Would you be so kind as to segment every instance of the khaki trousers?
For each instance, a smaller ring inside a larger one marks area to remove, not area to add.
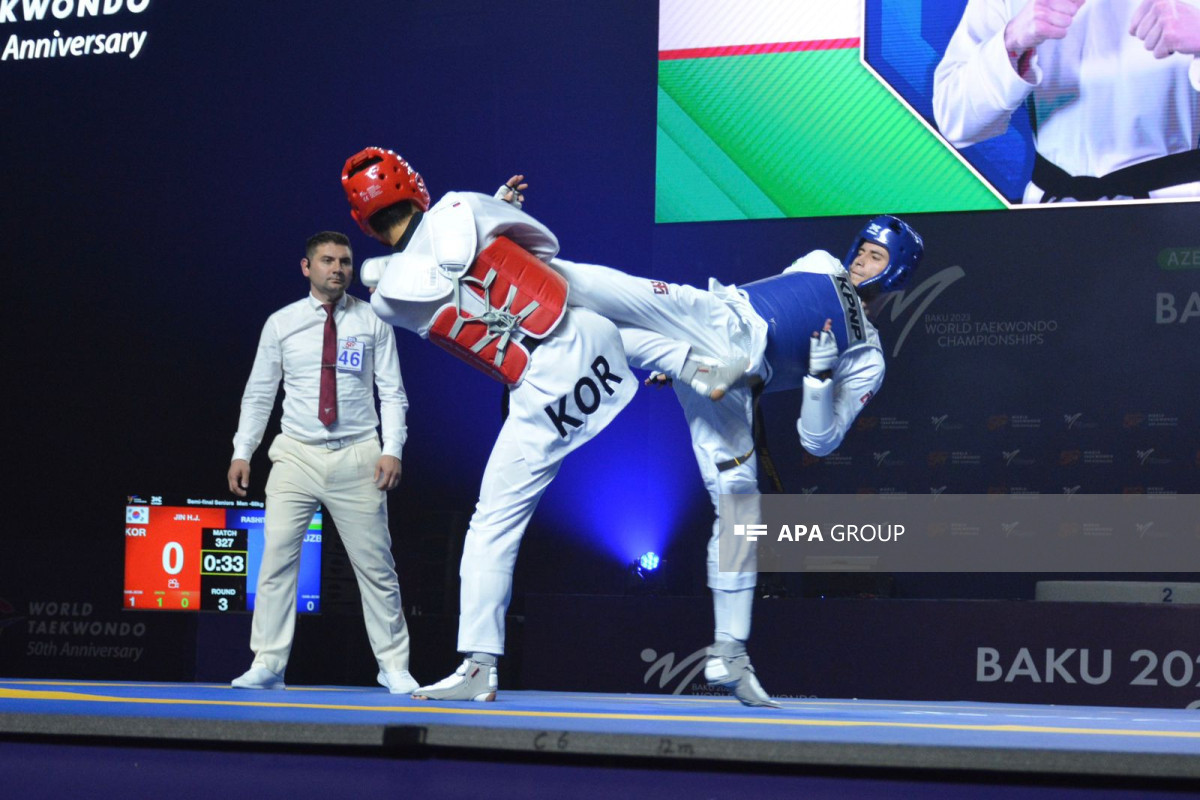
[[[273,463],[266,487],[263,559],[259,574],[250,645],[255,655],[253,662],[283,676],[294,636],[300,548],[313,515],[322,503],[334,520],[355,572],[361,596],[367,633],[381,671],[408,670],[409,640],[391,546],[387,517],[386,493],[374,486],[374,471],[382,450],[375,437],[336,449],[321,445],[307,445],[280,433],[273,442],[268,455]]]

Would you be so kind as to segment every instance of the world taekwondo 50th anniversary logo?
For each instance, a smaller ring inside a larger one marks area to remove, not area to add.
[[[148,30],[129,30],[129,15],[141,15],[149,8],[152,0],[0,0],[0,30],[6,34],[0,62],[63,59],[91,56],[124,56],[133,60],[142,52],[148,37]]]
[[[719,504],[719,567],[722,572],[878,571],[885,572],[1169,572],[1200,561],[1200,495],[1097,495],[1077,494],[955,495],[931,494],[817,495],[722,495]]]

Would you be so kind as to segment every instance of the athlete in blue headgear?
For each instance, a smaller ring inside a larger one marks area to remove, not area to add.
[[[803,400],[797,426],[801,445],[813,455],[825,456],[839,446],[860,410],[881,386],[886,366],[877,331],[868,319],[863,306],[879,294],[905,289],[924,252],[922,238],[907,223],[893,216],[880,216],[869,221],[855,238],[842,262],[826,251],[814,251],[797,260],[781,274],[735,288],[711,280],[709,290],[631,277],[613,269],[555,259],[550,263],[569,279],[572,302],[580,302],[617,323],[631,365],[658,373],[650,381],[669,383],[663,376],[679,376],[673,384],[688,421],[694,452],[715,510],[721,495],[739,495],[738,521],[759,518],[758,464],[753,431],[754,405],[758,393],[803,389]],[[744,555],[742,572],[721,572],[718,565],[718,524],[715,520],[708,548],[708,583],[714,595],[715,638],[704,670],[708,682],[729,688],[747,706],[776,706],[758,682],[746,650],[757,571],[752,549]]]

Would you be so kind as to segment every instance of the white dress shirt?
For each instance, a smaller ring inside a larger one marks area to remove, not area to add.
[[[233,458],[249,460],[263,438],[282,378],[284,388],[282,432],[292,438],[311,445],[353,443],[373,435],[382,417],[382,453],[400,458],[406,435],[406,413],[408,404],[401,376],[393,329],[377,317],[368,303],[344,294],[334,309],[339,347],[351,336],[362,344],[363,355],[361,371],[337,370],[337,420],[328,428],[318,420],[318,403],[326,312],[318,299],[311,294],[271,315],[264,326],[251,373],[244,392]],[[379,389],[380,411],[377,415],[372,384]]]

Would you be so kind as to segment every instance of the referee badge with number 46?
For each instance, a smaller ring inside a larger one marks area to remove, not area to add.
[[[337,370],[345,372],[362,372],[365,346],[355,337],[348,337],[340,340],[339,353],[337,359]]]

